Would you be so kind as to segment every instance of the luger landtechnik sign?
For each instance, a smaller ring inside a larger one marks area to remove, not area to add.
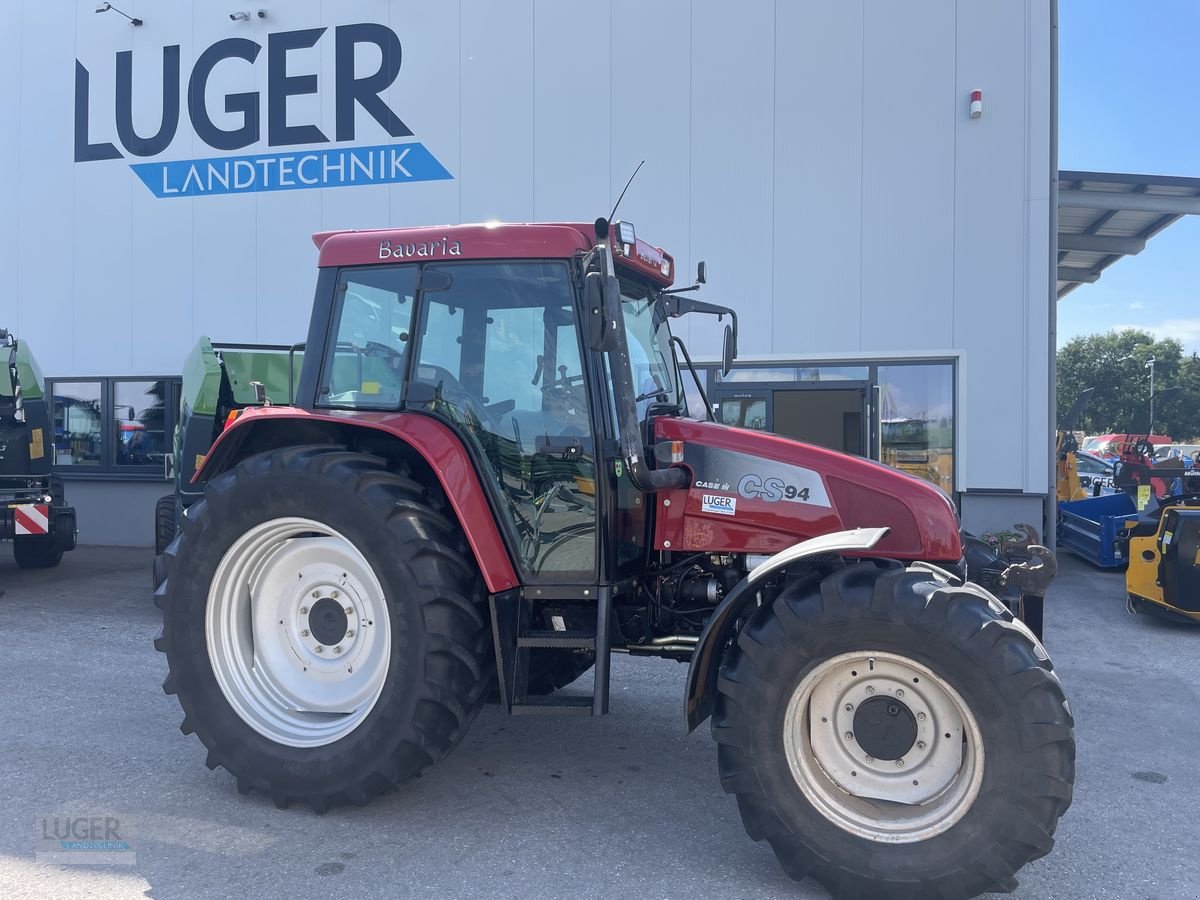
[[[267,86],[265,99],[258,91],[231,93],[224,96],[224,112],[240,117],[236,128],[219,127],[212,118],[204,95],[214,67],[228,59],[254,65],[264,47],[248,38],[226,38],[211,45],[198,56],[186,83],[187,115],[197,139],[217,151],[238,151],[256,144],[262,139],[264,111],[267,146],[280,149],[265,153],[130,163],[131,169],[156,197],[169,198],[451,179],[451,175],[420,141],[408,141],[372,146],[310,147],[332,141],[316,124],[288,124],[287,99],[292,96],[319,93],[319,75],[288,73],[288,52],[313,47],[327,32],[325,27],[272,33],[266,38]],[[115,106],[109,136],[114,129],[116,142],[95,137],[100,131],[89,115],[90,72],[77,58],[75,68],[75,162],[82,163],[131,157],[146,159],[167,153],[178,132],[183,98],[179,44],[162,48],[162,111],[158,130],[146,137],[138,133],[133,124],[133,51],[119,51],[115,57]],[[400,73],[402,53],[400,40],[392,30],[380,24],[360,23],[334,27],[334,143],[344,144],[355,141],[355,110],[360,106],[394,139],[412,138],[413,133],[381,96]],[[355,56],[360,44],[373,44],[381,53],[381,64],[373,74],[355,77]]]

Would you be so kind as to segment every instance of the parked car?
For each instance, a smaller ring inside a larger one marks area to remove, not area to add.
[[[1170,444],[1172,440],[1170,436],[1162,435],[1139,435],[1123,433],[1112,433],[1085,438],[1080,450],[1090,454],[1107,459],[1115,459],[1119,457],[1121,445],[1139,438],[1147,439],[1151,444],[1156,446]]]
[[[1076,469],[1080,487],[1090,496],[1095,496],[1105,494],[1111,494],[1115,492],[1113,463],[1100,456],[1080,450],[1076,454]],[[1098,482],[1100,487],[1098,492],[1095,487]]]

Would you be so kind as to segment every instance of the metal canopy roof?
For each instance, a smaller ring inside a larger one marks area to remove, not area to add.
[[[1186,214],[1200,214],[1200,177],[1155,176],[1062,170],[1059,174],[1059,203],[1057,295],[1060,299],[1080,284],[1096,282],[1102,271],[1125,255],[1140,253],[1148,239]]]

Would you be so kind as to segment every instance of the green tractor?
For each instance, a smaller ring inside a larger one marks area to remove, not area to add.
[[[76,543],[75,509],[66,506],[63,481],[50,472],[56,446],[46,435],[51,424],[48,405],[39,368],[27,345],[5,329],[0,329],[0,352],[7,351],[6,377],[0,377],[0,539],[12,540],[15,561],[22,568],[32,569],[56,567],[66,551],[74,550]],[[55,433],[65,427],[62,422],[55,421]],[[63,410],[64,421],[70,412]]]
[[[203,488],[191,485],[195,472],[202,465],[210,447],[228,424],[245,408],[265,403],[286,404],[290,402],[303,357],[302,346],[238,343],[213,343],[208,336],[201,336],[184,363],[180,410],[173,440],[172,467],[174,490],[157,501],[155,509],[155,556],[152,581],[156,589],[165,577],[164,552],[176,536],[183,510],[203,496]]]

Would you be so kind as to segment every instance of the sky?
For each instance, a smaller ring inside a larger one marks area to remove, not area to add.
[[[1200,0],[1059,0],[1059,168],[1142,174],[1200,176],[1200,55],[1195,47],[1200,28]],[[1174,337],[1183,342],[1186,351],[1200,351],[1200,216],[1186,216],[1150,240],[1140,255],[1124,257],[1105,271],[1097,283],[1079,286],[1058,303],[1059,347],[1072,337],[1127,327],[1146,329],[1159,338]]]

